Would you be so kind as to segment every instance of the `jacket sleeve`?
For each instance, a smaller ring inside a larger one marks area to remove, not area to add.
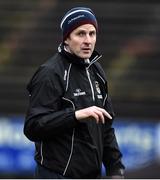
[[[104,141],[103,158],[103,163],[106,169],[107,176],[114,176],[123,177],[125,168],[121,160],[122,156],[122,154],[120,151],[115,134],[115,131],[112,125],[113,120],[109,120],[107,119],[105,124],[104,127]],[[112,116],[114,120],[114,114],[112,106],[111,100],[112,99],[108,98],[106,104],[106,109]]]
[[[61,133],[66,130],[64,129],[73,128],[76,124],[77,122],[75,116],[74,110],[72,106],[68,104],[64,106],[64,103],[62,98],[63,94],[63,89],[62,85],[58,76],[56,76],[52,71],[52,76],[47,70],[47,72],[41,68],[34,76],[31,81],[28,87],[29,93],[29,103],[28,110],[26,114],[25,122],[24,127],[24,133],[31,141],[48,140],[53,138],[55,134]]]

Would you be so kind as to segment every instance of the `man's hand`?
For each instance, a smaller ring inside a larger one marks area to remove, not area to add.
[[[96,120],[97,124],[98,123],[102,122],[104,125],[105,121],[105,117],[109,118],[107,119],[112,119],[111,115],[104,109],[102,108],[100,108],[96,106],[92,106],[90,107],[79,110],[78,109],[75,113],[76,119],[80,121],[88,118],[92,118]]]

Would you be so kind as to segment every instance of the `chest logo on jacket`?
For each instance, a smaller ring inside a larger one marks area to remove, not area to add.
[[[100,87],[98,81],[95,81],[95,86],[98,93],[98,94],[102,94],[101,93]]]
[[[97,99],[103,99],[100,88],[99,82],[97,81],[95,81],[95,85],[97,93],[98,93],[97,97],[99,98]]]
[[[86,95],[86,92],[83,91],[79,88],[77,88],[73,94],[75,95],[73,96],[81,96]]]

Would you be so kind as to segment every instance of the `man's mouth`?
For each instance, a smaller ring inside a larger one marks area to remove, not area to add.
[[[91,51],[91,49],[89,48],[82,48],[83,53],[84,52],[88,52],[87,53]]]

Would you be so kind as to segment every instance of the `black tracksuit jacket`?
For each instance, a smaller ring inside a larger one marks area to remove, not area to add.
[[[80,123],[75,117],[75,111],[84,108],[91,106],[97,106],[106,109],[114,119],[114,114],[109,96],[108,97],[107,82],[104,73],[100,65],[97,61],[101,56],[96,52],[93,53],[90,59],[90,63],[87,63],[83,60],[75,56],[68,53],[62,48],[50,59],[38,68],[28,85],[27,88],[29,92],[29,106],[26,115],[24,127],[24,133],[30,140],[35,142],[35,160],[43,166],[67,177],[72,178],[95,178],[100,177],[102,162],[103,162],[107,170],[107,175],[121,175],[122,171],[121,171],[124,167],[121,161],[122,154],[119,149],[112,124],[113,120],[106,119],[105,125],[101,123],[97,124],[95,120],[84,120]]]

